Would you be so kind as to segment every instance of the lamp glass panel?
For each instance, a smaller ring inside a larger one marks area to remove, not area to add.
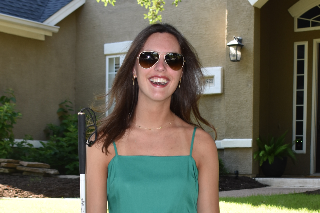
[[[237,61],[240,61],[241,59],[241,46],[237,46]]]
[[[236,61],[237,59],[237,51],[236,46],[230,46],[230,60],[232,61]]]

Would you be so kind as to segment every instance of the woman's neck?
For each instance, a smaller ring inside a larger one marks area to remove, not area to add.
[[[146,104],[147,103],[142,103],[138,101],[134,115],[134,117],[133,122],[138,126],[140,126],[144,128],[152,128],[150,129],[158,128],[169,123],[173,121],[175,116],[173,112],[170,109],[170,102],[154,102]]]

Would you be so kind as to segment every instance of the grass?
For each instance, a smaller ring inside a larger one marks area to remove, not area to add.
[[[80,213],[80,199],[74,199],[44,198],[33,198],[35,199],[29,198],[22,199],[12,198],[4,198],[0,200],[0,212],[3,213]]]
[[[255,213],[259,212],[268,213],[297,213],[295,212],[304,213],[320,213],[320,195],[312,195],[300,194],[299,193],[295,194],[270,195],[266,196],[262,195],[245,197],[233,198],[230,197],[220,198],[220,213]]]
[[[256,212],[270,213],[320,213],[320,195],[292,194],[286,194],[282,195],[273,195],[263,196],[263,195],[235,198],[220,198],[220,213],[258,213]],[[33,199],[28,198],[26,199],[4,198],[0,199],[1,213],[15,213],[17,212],[30,213],[80,213],[80,199],[73,199],[37,198]]]

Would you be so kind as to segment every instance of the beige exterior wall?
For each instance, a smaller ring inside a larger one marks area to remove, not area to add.
[[[59,124],[56,112],[58,108],[58,104],[66,99],[74,102],[75,96],[75,68],[76,26],[76,14],[72,14],[56,25],[60,26],[59,32],[51,37],[47,36],[45,41],[41,41],[12,35],[3,33],[0,33],[0,96],[2,96],[7,88],[12,88],[16,96],[16,109],[22,113],[22,119],[18,120],[14,128],[15,138],[20,139],[26,134],[32,135],[35,140],[45,140],[44,127],[49,123]]]
[[[165,10],[162,14],[164,23],[169,23],[178,28],[195,48],[204,67],[223,67],[223,93],[218,95],[206,95],[202,97],[200,106],[203,116],[216,126],[218,133],[218,139],[233,138],[237,139],[244,138],[249,139],[258,134],[257,129],[253,129],[253,123],[259,124],[258,105],[254,108],[255,104],[259,104],[259,97],[252,92],[260,85],[254,82],[259,80],[258,72],[259,64],[258,55],[254,57],[256,51],[260,50],[254,48],[255,40],[259,38],[259,34],[254,31],[255,25],[260,23],[255,23],[255,16],[260,17],[258,12],[250,4],[247,0],[236,1],[228,0],[204,0],[196,3],[189,1],[180,2],[178,7],[172,6],[169,1],[165,6]],[[77,72],[76,79],[76,104],[77,108],[88,106],[94,102],[94,95],[105,93],[106,63],[103,47],[105,43],[133,40],[138,33],[148,25],[148,20],[143,20],[143,13],[148,12],[133,1],[127,1],[116,2],[116,7],[110,6],[106,7],[93,1],[87,1],[85,5],[77,11],[77,35],[76,68]],[[241,174],[252,174],[255,163],[252,160],[252,148],[241,148],[237,149],[219,150],[227,167],[230,167],[230,171],[237,168]],[[230,62],[226,43],[232,40],[234,36],[240,36],[244,38],[243,59],[238,63]]]
[[[292,139],[293,96],[294,42],[303,41],[308,41],[308,82],[307,89],[308,93],[307,102],[307,135],[306,154],[297,154],[297,161],[295,165],[289,159],[285,173],[286,175],[305,174],[310,174],[310,152],[311,130],[312,74],[313,39],[320,38],[319,31],[294,32],[294,18],[289,14],[288,9],[298,1],[296,0],[281,1],[274,0],[270,0],[261,8],[261,72],[260,119],[260,135],[265,136],[270,135],[279,136],[286,131],[288,131],[286,139],[288,143],[291,143]]]

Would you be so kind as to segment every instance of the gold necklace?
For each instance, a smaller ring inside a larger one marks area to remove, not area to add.
[[[140,125],[137,125],[135,122],[135,125],[139,128],[147,130],[159,130],[163,128],[161,127],[164,127],[168,125],[171,125],[172,123],[172,121],[167,124],[163,126],[161,126],[157,128],[146,128]]]

